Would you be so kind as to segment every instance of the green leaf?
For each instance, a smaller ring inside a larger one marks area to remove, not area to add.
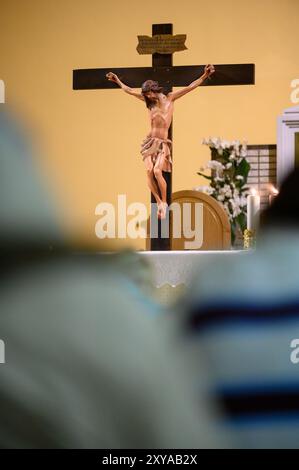
[[[244,157],[239,164],[236,169],[236,175],[241,175],[243,176],[245,181],[247,180],[248,174],[250,170],[250,165],[246,159]]]
[[[233,246],[236,238],[236,231],[237,227],[235,223],[233,222],[235,221],[231,221],[231,242]]]
[[[247,218],[245,213],[243,212],[236,217],[236,220],[240,227],[243,233],[247,226]]]
[[[198,175],[202,176],[207,179],[210,180],[212,180],[212,177],[210,176],[208,176],[200,172],[197,172]]]

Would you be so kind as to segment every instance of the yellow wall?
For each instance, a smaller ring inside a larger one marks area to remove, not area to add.
[[[174,23],[174,34],[187,34],[187,51],[175,53],[174,65],[237,63],[256,63],[256,86],[199,88],[176,102],[173,129],[175,165],[173,175],[173,190],[189,189],[204,182],[196,175],[196,171],[209,157],[209,150],[200,144],[203,137],[218,135],[228,139],[247,139],[250,144],[276,143],[276,116],[285,108],[293,105],[290,100],[290,81],[299,76],[298,63],[298,28],[299,0],[214,0],[210,2],[203,0],[142,1],[60,0],[0,0],[1,23],[0,40],[0,77],[6,84],[6,102],[16,107],[28,120],[41,147],[45,167],[65,213],[66,230],[73,241],[83,240],[98,245],[94,230],[96,219],[94,208],[101,201],[116,202],[118,194],[126,194],[128,202],[138,201],[148,203],[149,198],[144,169],[139,152],[141,141],[149,130],[147,111],[143,103],[119,90],[72,91],[72,70],[76,68],[147,66],[151,65],[151,56],[137,55],[137,34],[151,34],[151,23]],[[144,248],[144,240],[128,241],[127,245]],[[122,247],[125,242],[121,240],[117,245]]]

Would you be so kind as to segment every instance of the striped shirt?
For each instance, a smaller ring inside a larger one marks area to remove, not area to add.
[[[232,433],[235,446],[243,448],[299,448],[299,363],[291,359],[295,352],[291,344],[294,339],[299,338],[299,232],[293,231],[285,233],[276,230],[261,237],[258,248],[247,256],[229,258],[221,257],[206,268],[204,275],[196,276],[185,305],[188,337],[195,346],[198,357],[208,365],[211,380],[207,385],[207,391],[224,413],[221,424],[224,431]]]

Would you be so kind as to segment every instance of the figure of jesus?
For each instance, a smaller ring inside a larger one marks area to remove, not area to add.
[[[171,149],[172,142],[168,137],[168,133],[172,120],[174,108],[174,101],[200,86],[203,82],[215,72],[214,66],[210,64],[205,66],[204,72],[199,78],[180,90],[171,92],[165,95],[162,88],[157,81],[149,80],[145,81],[141,87],[141,92],[136,91],[123,83],[116,74],[110,72],[106,75],[107,79],[116,83],[127,93],[137,98],[145,103],[148,110],[151,131],[142,142],[141,147],[141,153],[146,169],[148,186],[152,193],[157,203],[158,212],[157,213],[158,217],[162,219],[166,217],[167,207],[167,185],[162,172],[171,172],[172,168]]]

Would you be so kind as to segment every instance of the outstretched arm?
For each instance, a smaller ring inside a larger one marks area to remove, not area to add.
[[[124,91],[132,96],[133,96],[143,101],[145,101],[143,96],[142,94],[138,92],[133,90],[133,89],[126,85],[119,79],[117,75],[111,72],[109,72],[106,76],[110,82],[111,81],[112,81],[118,84],[123,90]]]
[[[186,87],[183,88],[177,91],[171,92],[167,95],[169,98],[173,101],[183,96],[193,90],[199,86],[211,75],[215,72],[215,69],[213,65],[206,65],[204,71],[203,75],[199,78]]]

